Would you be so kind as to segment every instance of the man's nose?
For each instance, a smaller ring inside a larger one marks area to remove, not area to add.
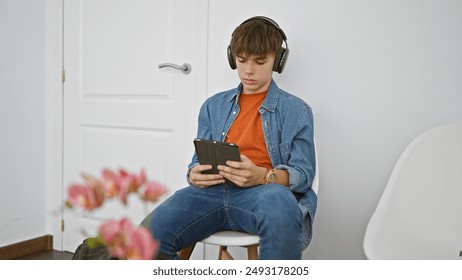
[[[244,72],[248,75],[252,75],[254,72],[254,68],[252,64],[253,63],[246,63],[244,68]]]

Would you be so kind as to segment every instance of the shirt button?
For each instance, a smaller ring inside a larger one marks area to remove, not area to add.
[[[233,111],[233,114],[236,114],[236,111]]]
[[[225,132],[222,132],[223,137],[225,134]]]

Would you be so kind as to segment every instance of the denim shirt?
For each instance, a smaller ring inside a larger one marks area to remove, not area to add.
[[[310,188],[315,174],[315,156],[313,122],[312,110],[303,100],[280,89],[273,79],[269,88],[265,99],[259,109],[261,115],[262,127],[266,145],[273,168],[285,170],[289,173],[289,188],[296,197],[302,214],[303,240],[303,250],[307,247],[311,240],[312,232],[312,225],[317,205],[317,194]],[[218,93],[208,98],[201,107],[198,120],[198,138],[224,141],[229,130],[240,111],[238,99],[242,89],[242,83],[236,88]],[[198,164],[198,159],[195,153],[188,167],[188,171]]]

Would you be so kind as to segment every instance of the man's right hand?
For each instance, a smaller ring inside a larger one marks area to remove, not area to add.
[[[218,174],[202,174],[202,171],[206,171],[212,169],[212,165],[197,165],[190,170],[189,179],[190,183],[198,187],[205,188],[215,185],[225,183],[225,180],[223,176]]]

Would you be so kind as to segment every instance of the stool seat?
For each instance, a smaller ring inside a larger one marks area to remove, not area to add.
[[[199,242],[205,244],[214,245],[218,245],[219,249],[218,260],[230,260],[234,259],[231,255],[227,250],[228,246],[234,247],[245,247],[247,250],[249,260],[253,260],[258,259],[259,236],[247,233],[234,231],[221,231],[215,233],[204,239]],[[185,260],[189,258],[196,244],[196,242],[187,247],[182,249],[179,253],[179,258]]]
[[[248,233],[233,231],[221,231],[215,233],[208,237],[202,240],[201,242],[207,244],[223,246],[247,246],[252,245],[259,244],[259,238],[257,235],[253,235]]]

